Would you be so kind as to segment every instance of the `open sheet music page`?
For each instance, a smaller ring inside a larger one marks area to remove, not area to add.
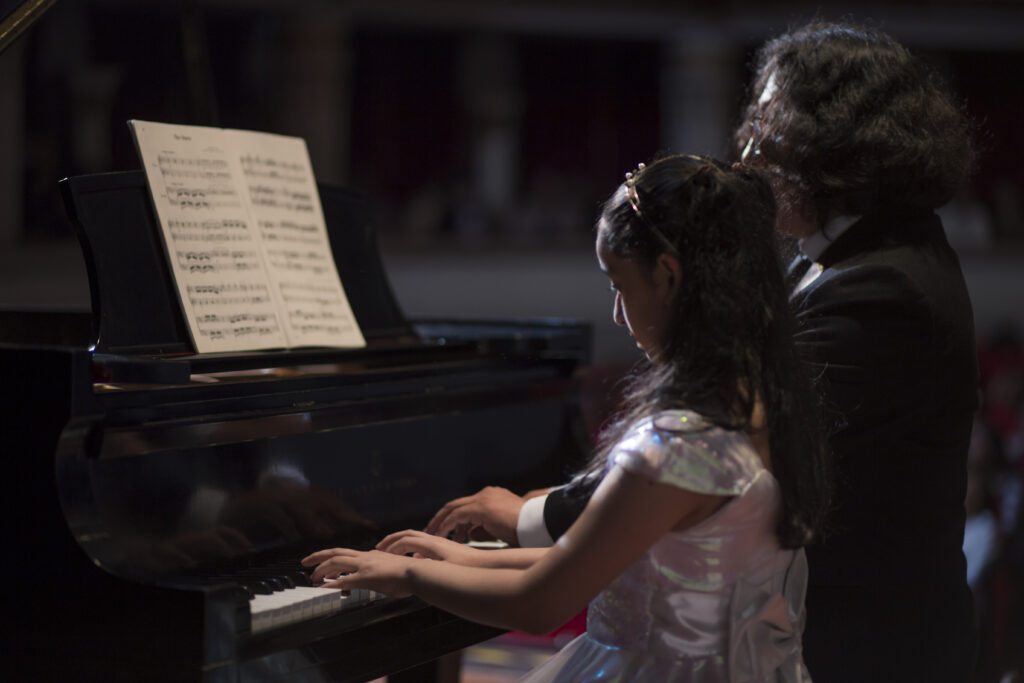
[[[303,140],[263,133],[137,121],[129,121],[143,163],[181,303],[196,350],[202,353],[302,346],[362,346],[366,345],[350,308],[335,267],[312,170]]]
[[[319,195],[305,142],[301,138],[239,130],[224,130],[237,154],[246,189],[250,215],[260,235],[268,274],[281,304],[289,346],[366,346],[339,279],[328,237]]]

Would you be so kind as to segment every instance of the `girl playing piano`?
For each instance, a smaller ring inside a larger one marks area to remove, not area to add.
[[[670,156],[634,170],[606,203],[597,226],[596,255],[615,292],[614,321],[627,328],[649,360],[633,377],[624,410],[605,432],[592,465],[578,476],[601,479],[582,516],[552,548],[481,550],[412,530],[389,535],[370,553],[338,548],[319,551],[302,560],[327,587],[347,589],[362,587],[397,596],[413,594],[450,612],[488,625],[546,634],[589,604],[587,631],[524,679],[528,681],[808,681],[801,653],[806,565],[802,547],[819,532],[828,497],[828,464],[812,419],[814,407],[792,350],[792,323],[776,251],[772,191],[756,173],[695,156]]]

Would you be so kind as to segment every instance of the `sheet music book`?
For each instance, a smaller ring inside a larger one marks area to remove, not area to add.
[[[185,319],[197,352],[227,352],[298,346],[365,347],[365,343],[336,270],[312,168],[304,139],[258,132],[130,120],[129,125],[142,161]]]

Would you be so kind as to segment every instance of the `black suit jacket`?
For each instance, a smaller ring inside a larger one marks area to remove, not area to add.
[[[978,375],[972,310],[958,262],[934,213],[864,217],[824,251],[815,267],[799,257],[789,270],[792,283],[809,267],[821,268],[820,275],[790,297],[799,324],[795,342],[820,390],[836,472],[836,501],[828,536],[806,548],[810,573],[804,643],[806,663],[815,681],[966,681],[973,658],[971,597],[966,583],[962,543],[965,518],[966,456],[978,393]]]
[[[977,398],[978,377],[971,306],[956,255],[946,241],[939,219],[932,212],[865,216],[832,243],[814,265],[800,256],[788,268],[787,279],[794,288],[812,266],[821,274],[790,297],[798,325],[796,345],[822,395],[828,438],[836,463],[836,502],[829,536],[807,548],[810,576],[805,651],[809,670],[816,681],[962,681],[970,664],[971,609],[962,550],[967,447]],[[569,486],[548,497],[544,518],[553,537],[562,534],[586,504],[590,491],[581,486]]]
[[[965,516],[966,454],[978,393],[978,375],[972,311],[957,257],[947,243],[938,217],[931,214],[862,218],[820,256],[821,275],[791,297],[798,324],[796,345],[820,391],[837,472],[836,501],[829,537],[807,549],[812,584],[896,587],[903,589],[938,588],[964,583],[965,565],[961,549]]]

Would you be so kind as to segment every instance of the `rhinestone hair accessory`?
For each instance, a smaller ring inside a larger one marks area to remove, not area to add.
[[[636,183],[640,175],[645,168],[645,164],[640,162],[635,171],[630,171],[625,174],[625,184],[628,200],[633,211],[640,219],[651,231],[667,248],[672,253],[678,255],[678,249],[656,225],[646,217],[641,208],[639,195],[636,187]]]

